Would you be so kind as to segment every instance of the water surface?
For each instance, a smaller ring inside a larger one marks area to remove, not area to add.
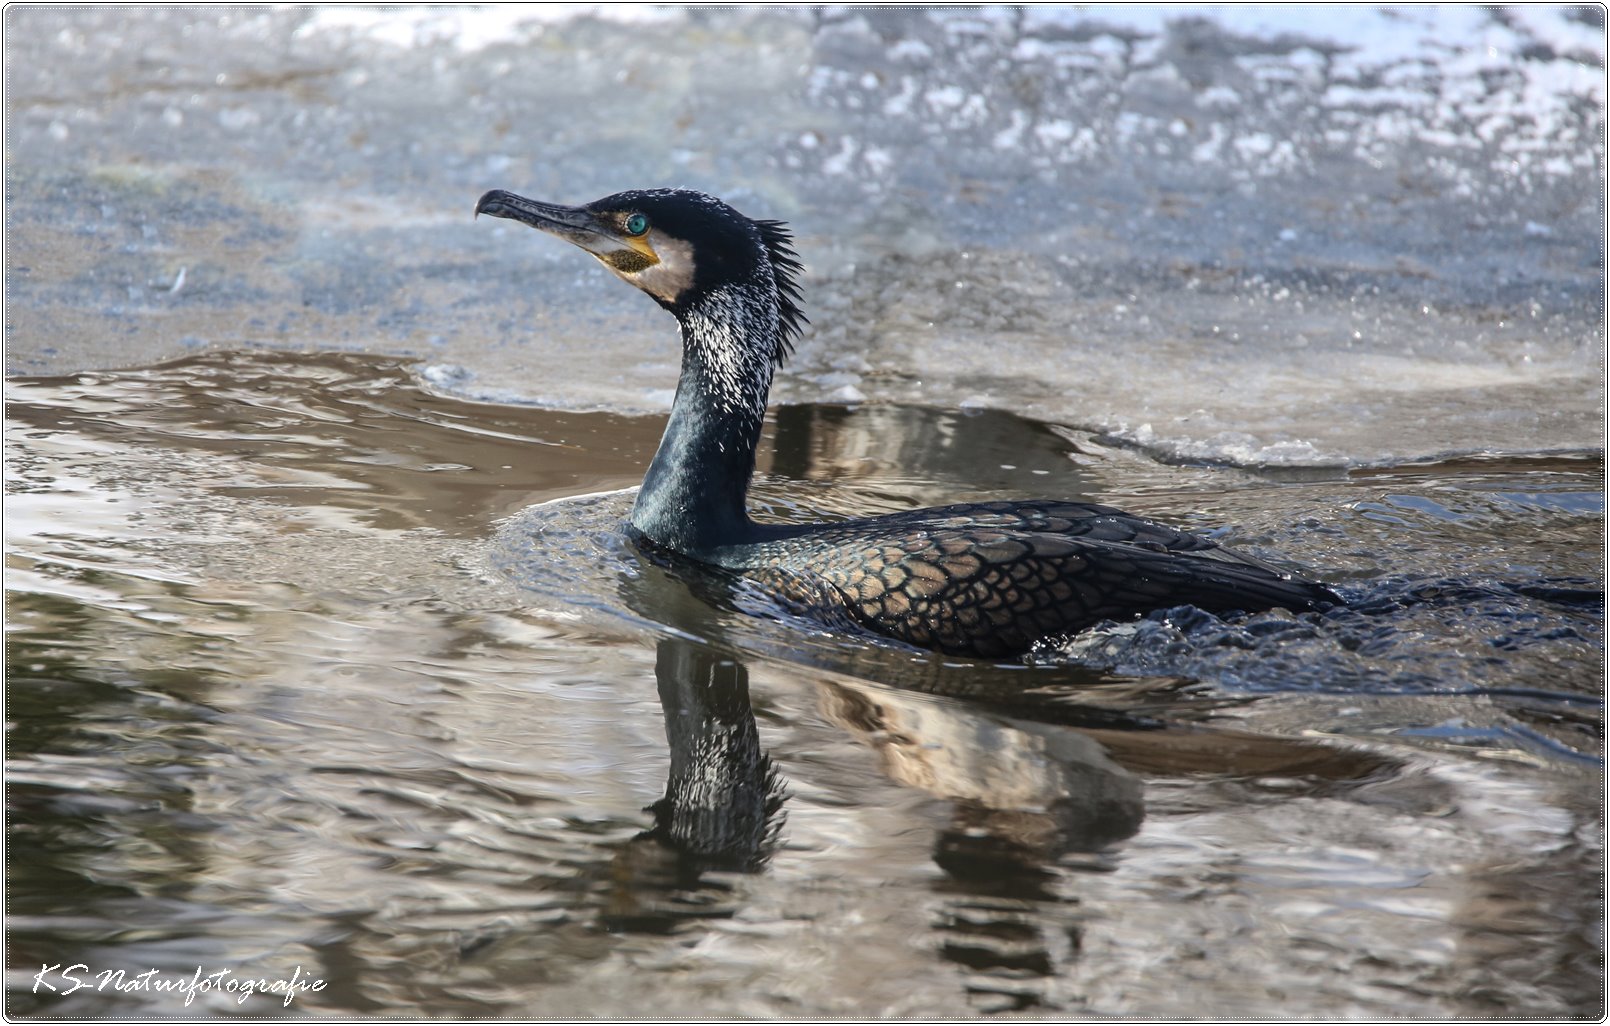
[[[288,977],[296,966],[329,984],[294,1003],[306,1014],[410,1016],[935,1016],[976,1013],[1145,1016],[1583,1016],[1599,1012],[1602,455],[1584,450],[1494,455],[1370,468],[1251,469],[1157,458],[1129,442],[995,411],[795,404],[772,411],[755,499],[764,515],[795,520],[1011,494],[1086,497],[1150,512],[1326,578],[1351,600],[1344,612],[1221,618],[1179,609],[1046,646],[1025,667],[969,663],[825,634],[774,618],[756,595],[718,594],[640,559],[615,529],[660,431],[660,419],[469,402],[431,391],[402,360],[237,350],[139,369],[12,380],[7,435],[11,1012],[71,1016],[174,1015],[173,998],[149,993],[30,994],[36,963],[192,973],[197,965]],[[212,994],[191,1006],[209,1014],[270,1014],[280,1009]]]

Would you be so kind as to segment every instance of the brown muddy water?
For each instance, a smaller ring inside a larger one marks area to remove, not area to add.
[[[660,419],[472,403],[430,392],[398,359],[243,350],[133,370],[11,380],[7,410],[10,1013],[27,1016],[691,1016],[1580,1017],[1601,1014],[1602,453],[1563,452],[1372,468],[1273,472],[1160,462],[1111,440],[1002,413],[893,406],[787,406],[772,412],[755,500],[768,517],[820,517],[1006,494],[1090,497],[1166,518],[1325,577],[1350,599],[1345,611],[1218,618],[1183,609],[1087,632],[1014,667],[967,663],[830,636],[776,618],[757,595],[718,593],[642,561],[615,530],[662,426]],[[183,998],[90,975],[119,970],[187,979],[228,969],[238,978],[320,980],[291,1001],[218,987]],[[70,995],[36,986],[41,967],[80,964],[86,983]]]

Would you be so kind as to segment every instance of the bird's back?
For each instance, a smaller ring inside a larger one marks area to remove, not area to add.
[[[1106,619],[1117,619],[1185,603],[1212,611],[1257,610],[1278,606],[1301,611],[1341,600],[1323,586],[1287,575],[1271,566],[1202,538],[1102,505],[1042,500],[954,505],[820,525],[737,548],[722,560],[777,596],[792,611],[834,623],[847,617],[874,633],[950,654],[995,658],[1023,654],[1039,639],[1074,632]]]

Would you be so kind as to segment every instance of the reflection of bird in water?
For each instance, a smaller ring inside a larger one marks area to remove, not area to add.
[[[752,522],[745,502],[772,377],[803,320],[795,277],[800,267],[780,222],[751,220],[715,198],[687,190],[622,192],[580,207],[556,206],[493,190],[479,200],[476,212],[517,220],[577,244],[677,317],[683,337],[682,371],[670,419],[632,511],[631,525],[649,547],[741,574],[765,587],[785,608],[842,629],[864,630],[946,653],[994,658],[1022,654],[1038,639],[1165,607],[1188,604],[1215,611],[1287,607],[1298,611],[1341,601],[1329,590],[1206,540],[1102,505],[1050,500],[995,502],[946,506],[828,524],[778,525]]]
[[[769,757],[762,750],[748,694],[746,669],[735,661],[722,659],[706,647],[678,638],[665,638],[659,644],[656,673],[671,757],[665,795],[651,807],[655,825],[628,843],[616,857],[606,919],[611,928],[666,933],[689,918],[731,914],[716,893],[724,889],[703,879],[707,872],[752,872],[761,869],[777,844],[783,820],[784,785]]]
[[[937,953],[961,969],[969,1002],[977,1012],[1025,1011],[1052,1003],[1056,982],[1080,948],[1084,927],[1065,864],[1070,854],[1102,852],[1137,833],[1145,815],[1141,780],[1113,760],[1081,730],[1004,716],[972,703],[939,702],[866,683],[844,681],[822,690],[822,713],[878,753],[882,771],[901,783],[949,801],[949,821],[938,832],[932,857],[945,876],[936,882],[933,927]]]
[[[747,671],[741,663],[717,657],[704,648],[676,639],[660,641],[656,670],[671,759],[666,795],[652,807],[657,822],[652,834],[714,868],[744,871],[759,868],[768,858],[780,832],[783,786],[769,757],[762,750],[747,690]]]

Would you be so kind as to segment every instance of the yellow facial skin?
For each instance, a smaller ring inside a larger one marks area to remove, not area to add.
[[[605,252],[592,251],[597,258],[624,280],[663,301],[674,304],[682,293],[693,283],[694,261],[691,247],[685,242],[651,228],[641,235],[631,236],[625,230],[625,223],[633,212],[625,211],[612,216],[618,230],[610,239],[618,246]]]

